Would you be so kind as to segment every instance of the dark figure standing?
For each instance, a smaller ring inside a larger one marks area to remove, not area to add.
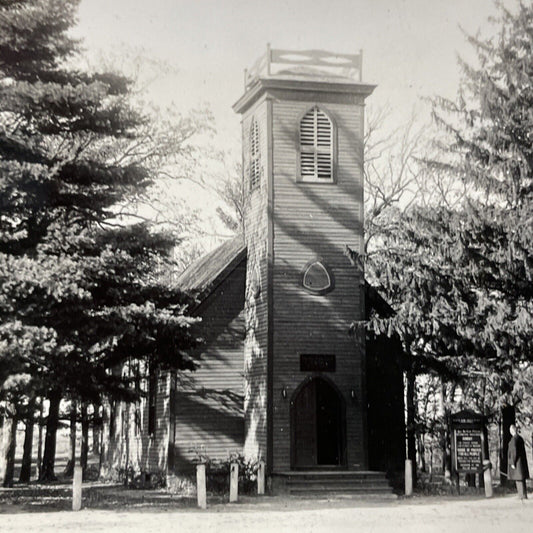
[[[515,481],[519,498],[522,499],[527,499],[526,479],[529,478],[529,473],[526,455],[524,442],[522,438],[517,432],[516,426],[513,423],[510,427],[510,432],[512,436],[508,446],[508,479],[514,481]]]

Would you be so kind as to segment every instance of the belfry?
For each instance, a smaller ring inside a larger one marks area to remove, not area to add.
[[[244,356],[245,454],[265,456],[272,473],[319,467],[362,469],[367,464],[363,397],[364,340],[350,335],[350,324],[364,317],[364,273],[356,271],[343,252],[346,245],[360,252],[363,246],[363,121],[364,101],[375,87],[361,82],[361,55],[335,55],[320,51],[298,52],[267,49],[267,53],[245,76],[245,93],[233,107],[242,116],[244,178],[248,196],[245,224],[245,242],[248,252],[245,301],[246,329]],[[357,74],[357,81],[348,75]]]

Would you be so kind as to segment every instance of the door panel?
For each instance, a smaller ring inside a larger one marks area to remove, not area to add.
[[[344,430],[345,420],[342,400],[338,393],[329,383],[322,379],[315,378],[303,386],[293,401],[292,406],[292,430],[293,468],[310,468],[328,466],[341,466],[344,462]]]
[[[341,456],[340,452],[341,436],[340,432],[341,422],[340,418],[341,410],[340,401],[336,392],[330,385],[323,381],[318,381],[316,388],[317,422],[317,465],[339,466]]]
[[[294,407],[296,415],[294,420],[295,424],[294,432],[295,446],[296,451],[295,458],[295,466],[299,468],[315,466],[316,462],[316,387],[314,381],[306,385],[300,392],[294,402]]]

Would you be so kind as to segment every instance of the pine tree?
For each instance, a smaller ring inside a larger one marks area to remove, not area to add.
[[[119,216],[120,208],[148,189],[154,180],[147,167],[133,157],[113,157],[125,140],[133,140],[147,119],[129,103],[130,81],[114,73],[86,73],[75,67],[80,45],[68,35],[74,24],[78,0],[4,0],[0,5],[0,360],[3,373],[0,390],[5,399],[14,399],[13,392],[23,382],[27,387],[25,394],[46,395],[50,403],[42,473],[43,479],[54,478],[55,437],[60,399],[66,395],[95,403],[107,394],[127,400],[137,397],[127,381],[109,370],[134,358],[162,367],[175,369],[195,367],[188,349],[196,343],[189,329],[194,320],[186,315],[189,297],[158,281],[158,269],[170,268],[169,257],[177,239],[173,233],[157,231],[146,222],[136,223]]]

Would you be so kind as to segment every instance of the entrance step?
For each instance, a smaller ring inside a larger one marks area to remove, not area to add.
[[[392,499],[397,497],[393,492],[392,488],[384,472],[368,471],[293,471],[277,473],[273,475],[276,489],[287,494],[297,496],[312,496],[347,495],[363,499]]]

